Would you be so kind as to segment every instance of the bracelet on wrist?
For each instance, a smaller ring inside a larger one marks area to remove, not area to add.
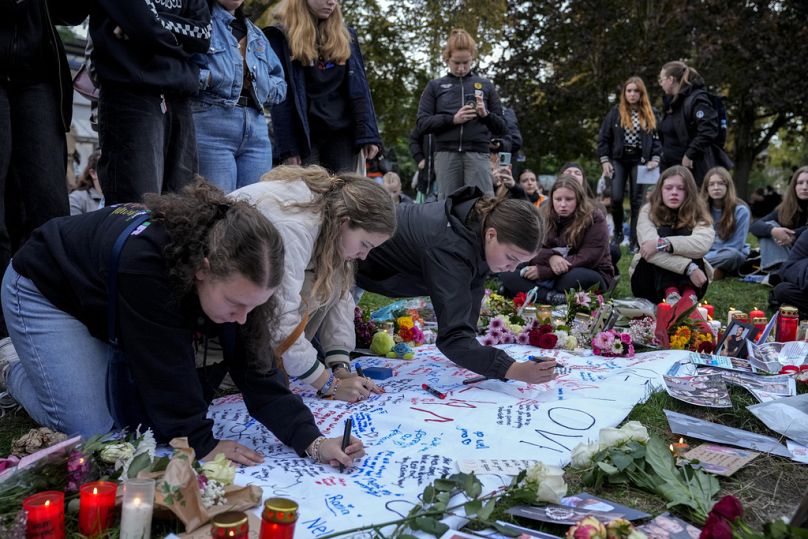
[[[320,447],[325,438],[324,436],[320,436],[314,440],[310,446],[306,451],[307,456],[308,456],[316,463],[320,463]]]
[[[344,369],[349,373],[351,372],[350,365],[349,363],[340,361],[336,361],[338,362],[334,362],[329,366],[332,372],[334,372],[339,369]]]
[[[332,386],[336,379],[333,372],[329,372],[328,378],[324,385],[317,391],[317,396],[321,398],[327,396],[331,392]]]

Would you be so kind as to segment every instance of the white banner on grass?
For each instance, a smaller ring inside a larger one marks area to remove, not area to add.
[[[387,392],[356,404],[317,399],[311,389],[292,384],[312,411],[322,432],[329,437],[342,436],[344,419],[353,418],[354,435],[363,440],[367,455],[353,468],[341,473],[331,466],[316,465],[281,444],[269,431],[249,416],[239,394],[217,400],[208,414],[215,421],[214,434],[218,439],[232,439],[258,450],[266,457],[263,465],[240,469],[236,479],[241,485],[250,483],[262,486],[265,497],[278,496],[294,499],[301,505],[296,538],[314,538],[336,531],[398,519],[409,511],[426,485],[442,475],[458,472],[457,462],[466,459],[495,459],[540,460],[547,464],[563,466],[569,462],[571,451],[578,443],[597,440],[600,428],[617,426],[637,403],[645,399],[651,387],[660,387],[662,374],[675,362],[686,357],[686,352],[658,351],[627,358],[580,357],[559,351],[542,351],[542,355],[553,355],[561,365],[558,379],[542,386],[492,380],[463,386],[462,381],[474,374],[449,361],[433,346],[421,346],[412,361],[360,357],[358,361],[363,367],[382,366],[394,368],[394,376],[379,383]],[[536,348],[520,345],[501,345],[512,357],[523,360],[537,352]],[[511,477],[487,474],[480,477],[487,491],[508,484]],[[438,399],[420,387],[425,383],[447,395],[445,399]]]

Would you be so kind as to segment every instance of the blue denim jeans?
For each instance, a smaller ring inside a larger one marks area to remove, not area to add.
[[[98,173],[107,206],[119,203],[140,202],[145,193],[175,192],[192,183],[198,170],[195,133],[189,98],[154,95],[141,92],[119,85],[103,85],[99,100],[99,140],[103,149],[98,167]]]
[[[719,269],[727,273],[735,274],[741,266],[746,261],[747,255],[736,249],[727,247],[714,251],[709,251],[703,259],[707,260],[714,269]],[[762,239],[760,244],[763,245]]]
[[[192,106],[196,135],[199,172],[204,178],[227,193],[239,188],[258,182],[263,174],[272,169],[272,152],[268,132],[268,126],[263,113],[255,108],[242,106],[230,107],[195,101]]]
[[[42,295],[32,281],[20,275],[9,264],[2,282],[2,306],[11,339],[20,361],[12,364],[7,373],[7,389],[37,423],[63,433],[87,436],[109,432],[114,424],[106,404],[106,379],[109,345],[91,336],[84,324],[56,307]]]
[[[777,244],[773,238],[770,237],[766,238],[759,238],[759,245],[761,256],[761,261],[760,266],[762,270],[769,270],[778,266],[787,260],[790,252],[790,247]],[[778,222],[774,221],[766,222],[776,227],[782,226]]]

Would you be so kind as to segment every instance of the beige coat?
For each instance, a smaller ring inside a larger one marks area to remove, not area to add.
[[[339,282],[335,287],[335,293],[329,300],[321,304],[314,301],[310,293],[314,280],[314,263],[311,259],[321,226],[320,215],[309,210],[289,209],[285,204],[310,201],[314,196],[303,181],[261,181],[230,193],[232,197],[246,200],[257,207],[278,229],[283,239],[285,249],[284,274],[280,288],[276,293],[281,313],[278,325],[273,331],[275,347],[294,331],[305,314],[309,312],[309,319],[304,332],[292,344],[283,355],[283,364],[288,375],[311,385],[324,372],[324,368],[317,358],[317,353],[310,341],[320,329],[320,343],[326,355],[326,364],[349,361],[349,352],[355,348],[354,311],[355,303],[350,292],[341,296]]]
[[[701,223],[695,227],[690,236],[673,236],[668,238],[672,247],[672,253],[656,252],[648,261],[652,264],[678,274],[685,274],[688,265],[694,260],[701,259],[706,255],[713,243],[715,232],[712,226],[707,223]],[[659,238],[656,227],[650,218],[650,206],[646,203],[639,212],[637,227],[637,238],[640,245],[649,240],[657,241]],[[629,269],[631,276],[642,257],[639,253],[634,256]],[[705,273],[709,280],[712,280],[713,270],[708,262],[704,259]]]

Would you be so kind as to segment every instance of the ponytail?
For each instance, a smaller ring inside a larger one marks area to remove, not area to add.
[[[492,228],[496,230],[498,242],[512,245],[521,250],[532,253],[538,252],[543,244],[545,233],[545,226],[538,208],[526,200],[516,200],[508,198],[507,189],[494,196],[487,195],[480,198],[475,205],[474,209],[482,225],[482,231]]]

